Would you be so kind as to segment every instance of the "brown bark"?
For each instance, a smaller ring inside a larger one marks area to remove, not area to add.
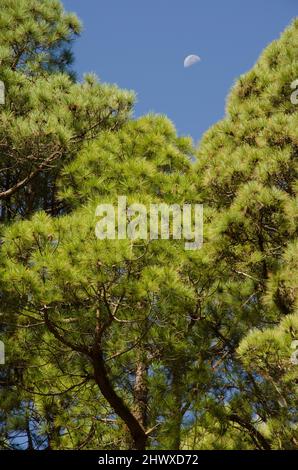
[[[229,417],[230,421],[236,422],[237,423],[242,427],[247,430],[249,434],[259,450],[271,450],[271,447],[269,443],[261,433],[248,421],[241,417],[235,413],[232,413]]]
[[[0,192],[0,199],[5,199],[10,197],[11,196],[20,189],[27,185],[30,181],[49,165],[51,163],[56,159],[57,159],[62,156],[61,155],[61,149],[59,149],[51,154],[51,155],[42,162],[32,171],[23,179],[16,183],[15,185],[4,191]]]
[[[116,413],[124,422],[129,430],[133,440],[135,449],[138,450],[143,450],[146,448],[147,436],[144,428],[137,418],[124,402],[120,396],[116,393],[110,380],[106,369],[102,353],[97,353],[92,359],[94,370],[94,374],[95,380],[102,394]]]
[[[147,408],[148,410],[148,398],[147,375],[148,369],[145,358],[143,356],[142,351],[138,351],[137,356],[137,360],[135,376],[134,395],[135,402],[134,409],[134,414],[137,419],[142,425],[145,430],[148,423]]]
[[[101,338],[103,333],[109,324],[101,325],[99,321],[99,312],[97,312],[97,323],[95,333],[95,342],[92,350],[85,348],[81,345],[77,345],[66,339],[57,329],[57,328],[50,319],[46,306],[42,310],[46,326],[55,337],[64,344],[74,350],[84,354],[91,360],[94,371],[94,378],[102,394],[119,417],[123,420],[127,427],[133,440],[135,449],[138,450],[143,450],[146,448],[147,436],[145,429],[134,414],[128,407],[120,396],[115,391],[107,371],[101,348]]]

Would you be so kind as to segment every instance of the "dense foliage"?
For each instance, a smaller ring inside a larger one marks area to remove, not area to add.
[[[297,356],[294,348],[298,339],[297,172],[298,142],[298,107],[290,101],[292,83],[298,76],[298,21],[294,22],[279,39],[267,48],[254,68],[235,83],[228,101],[226,117],[207,132],[196,150],[189,138],[179,137],[167,117],[152,115],[131,119],[134,94],[100,82],[93,76],[86,76],[83,83],[77,82],[72,68],[71,41],[81,30],[77,18],[64,12],[59,0],[2,0],[0,22],[0,78],[6,85],[6,103],[0,107],[0,215],[1,219],[0,280],[0,333],[6,349],[6,364],[0,366],[0,448],[24,449],[125,449],[129,448],[198,449],[292,449],[298,446],[297,399]],[[201,250],[185,251],[184,240],[100,240],[95,236],[96,206],[100,203],[117,204],[119,195],[131,203],[204,204],[204,245]]]

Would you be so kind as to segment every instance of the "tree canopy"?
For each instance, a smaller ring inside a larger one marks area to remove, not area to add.
[[[64,11],[59,0],[2,0],[0,22],[0,78],[5,84],[5,104],[0,106],[0,334],[6,350],[6,363],[0,366],[0,448],[29,449],[297,449],[297,359],[295,350],[298,338],[297,175],[298,137],[297,133],[298,109],[291,101],[291,84],[298,76],[298,24],[297,20],[264,52],[252,70],[239,78],[231,90],[224,119],[210,129],[196,149],[189,137],[180,137],[167,117],[152,114],[133,119],[134,93],[99,81],[93,74],[78,82],[72,67],[71,43],[80,30],[78,18]],[[129,204],[204,204],[204,244],[201,250],[186,251],[183,240],[98,239],[95,233],[97,204],[117,204],[118,196],[125,196]]]

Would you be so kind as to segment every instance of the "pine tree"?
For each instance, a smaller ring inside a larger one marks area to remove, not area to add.
[[[298,75],[297,56],[298,28],[297,21],[266,49],[254,68],[238,80],[229,96],[226,117],[206,133],[196,153],[189,138],[177,137],[175,128],[166,117],[150,115],[135,120],[129,119],[134,94],[100,82],[88,75],[83,83],[77,83],[71,68],[71,42],[80,30],[78,19],[64,12],[59,1],[3,1],[0,40],[0,78],[6,85],[6,103],[0,110],[1,153],[0,174],[1,226],[0,270],[1,334],[6,346],[6,365],[1,367],[0,448],[57,449],[125,449],[129,448],[196,449],[292,449],[297,447],[297,298],[297,105],[291,101],[292,84]],[[117,239],[100,241],[95,235],[97,205],[104,203],[116,206],[120,195],[127,196],[127,204],[176,203],[204,203],[204,249],[186,252],[182,240]],[[193,164],[195,152],[199,162]]]
[[[72,62],[71,43],[80,30],[80,23],[74,15],[65,13],[60,2],[49,0],[35,0],[23,1],[5,0],[1,3],[0,34],[0,77],[5,87],[5,104],[0,106],[1,159],[0,164],[0,221],[6,223],[28,217],[42,208],[52,215],[66,212],[67,208],[57,198],[56,182],[63,166],[74,158],[86,141],[90,141],[106,130],[116,132],[128,119],[133,101],[133,94],[109,85],[101,84],[93,75],[87,75],[82,83],[77,83],[71,67]],[[43,446],[38,435],[41,421],[46,427],[52,419],[48,411],[40,416],[40,408],[36,409],[29,392],[25,400],[16,385],[22,383],[25,365],[22,348],[11,342],[14,334],[15,325],[7,312],[3,313],[4,303],[1,307],[1,339],[4,334],[6,343],[14,345],[9,365],[1,370],[2,407],[1,422],[4,426],[1,435],[1,446],[17,445],[14,437],[20,432],[28,436],[25,440],[36,446]],[[30,359],[34,360],[33,356],[41,354],[33,348]],[[37,431],[31,429],[36,425]],[[5,294],[1,292],[1,300]]]
[[[123,420],[132,443],[123,443],[141,449],[146,446],[150,429],[155,429],[157,424],[148,413],[146,397],[151,395],[151,384],[146,372],[151,364],[150,356],[157,347],[155,340],[159,337],[159,350],[163,355],[183,326],[187,326],[187,317],[177,313],[191,307],[194,301],[192,289],[188,288],[179,277],[178,271],[184,260],[184,241],[110,240],[98,240],[95,235],[95,208],[98,203],[116,203],[120,186],[130,203],[135,202],[146,204],[163,201],[172,203],[176,200],[188,199],[191,188],[191,145],[189,139],[177,138],[174,127],[163,117],[149,116],[129,123],[116,133],[108,131],[95,141],[87,145],[73,162],[65,168],[61,183],[61,198],[67,198],[67,205],[72,208],[71,214],[53,218],[40,211],[29,221],[16,222],[5,230],[2,254],[1,287],[4,294],[3,308],[15,329],[11,333],[9,345],[17,344],[21,351],[32,343],[34,354],[22,354],[24,364],[21,390],[25,389],[28,402],[32,395],[59,396],[64,389],[63,400],[68,399],[68,390],[79,390],[82,386],[93,389],[93,403],[100,390],[105,407],[98,406],[96,413],[97,418],[108,423],[115,412],[120,420],[109,429],[117,442],[123,433]],[[37,351],[42,350],[40,345],[50,343],[50,350],[39,357]],[[57,447],[57,436],[61,436],[57,427],[50,444]],[[72,426],[60,416],[59,426],[64,429]],[[168,327],[165,335],[159,333],[159,321]],[[50,410],[56,425],[55,414],[52,403]],[[53,378],[56,370],[60,370],[59,379]],[[63,406],[58,398],[58,409]],[[90,433],[94,424],[91,420]]]
[[[275,448],[293,448],[298,444],[294,437],[295,429],[294,383],[284,391],[294,409],[286,410],[284,398],[280,396],[278,390],[285,379],[283,375],[292,369],[289,362],[289,338],[284,340],[278,338],[288,321],[284,317],[297,311],[297,184],[297,124],[298,110],[291,100],[291,85],[298,75],[297,45],[298,41],[298,22],[294,21],[281,37],[267,48],[253,69],[237,81],[228,100],[226,117],[206,133],[199,147],[197,169],[199,190],[203,193],[210,222],[205,227],[206,242],[202,260],[205,271],[210,272],[210,266],[214,268],[214,276],[209,285],[215,292],[205,306],[205,316],[211,330],[211,343],[219,346],[217,354],[213,358],[214,375],[210,385],[215,387],[212,406],[214,418],[228,429],[235,426],[250,436],[253,447],[264,449]],[[269,363],[266,362],[267,338],[275,338],[270,347],[283,351],[287,348],[287,358],[278,375],[270,371],[270,361],[274,361],[274,354],[269,351]],[[274,433],[279,424],[281,428],[277,439]],[[292,336],[298,335],[293,328]]]
[[[74,36],[80,32],[80,24],[75,16],[64,12],[60,2],[53,0],[34,0],[24,1],[4,0],[1,5],[0,34],[0,78],[5,86],[5,105],[1,105],[0,114],[1,155],[0,174],[0,216],[2,221],[10,220],[17,216],[28,216],[40,207],[54,214],[62,210],[56,199],[56,179],[63,164],[72,159],[84,142],[94,138],[104,129],[115,129],[127,119],[133,102],[133,94],[120,90],[116,87],[98,83],[97,79],[91,75],[87,75],[83,83],[76,83],[69,67],[72,61],[72,56],[70,46]]]

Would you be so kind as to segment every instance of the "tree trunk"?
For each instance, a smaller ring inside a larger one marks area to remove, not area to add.
[[[142,352],[142,350],[137,350],[137,360],[135,376],[134,395],[135,402],[134,409],[134,414],[136,418],[142,425],[145,430],[147,427],[148,421],[148,417],[147,413],[148,409],[148,393],[147,378],[148,368],[145,357],[145,353]]]
[[[143,450],[146,448],[147,436],[144,428],[141,423],[123,401],[121,397],[117,395],[109,378],[102,355],[102,353],[97,353],[92,359],[94,370],[94,374],[95,380],[102,394],[119,417],[123,420],[130,432],[136,450]]]

